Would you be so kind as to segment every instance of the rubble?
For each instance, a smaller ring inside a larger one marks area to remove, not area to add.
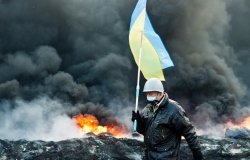
[[[239,139],[250,138],[250,130],[244,127],[239,127],[241,128],[227,128],[225,134],[226,137],[231,138]]]
[[[124,139],[118,139],[111,136],[104,135],[100,136],[89,136],[88,138],[72,139],[57,142],[49,141],[50,142],[42,141],[35,141],[19,140],[15,141],[5,140],[0,140],[0,159],[3,160],[22,159],[29,160],[33,159],[40,160],[47,160],[68,159],[75,160],[79,159],[94,160],[117,160],[115,159],[124,160],[138,160],[143,159],[144,151],[144,147],[143,142],[138,140],[132,139],[122,138]],[[248,139],[240,140],[242,139],[212,139],[205,137],[199,137],[201,144],[203,153],[206,160],[229,160],[250,159],[250,140]],[[192,155],[190,150],[188,147],[187,143],[183,139],[181,146],[181,158],[187,160],[192,160]]]

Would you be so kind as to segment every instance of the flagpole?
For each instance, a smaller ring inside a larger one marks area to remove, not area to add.
[[[142,48],[143,35],[143,31],[141,31],[141,39],[140,43],[139,56],[139,61],[138,68],[137,79],[136,94],[136,99],[135,108],[135,112],[137,112],[138,108],[139,95],[140,87],[140,76],[141,64]],[[137,120],[134,121],[133,131],[136,132],[137,127],[138,123],[137,125]]]

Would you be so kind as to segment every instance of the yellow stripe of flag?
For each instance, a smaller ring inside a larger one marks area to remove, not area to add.
[[[131,21],[129,38],[129,42],[132,53],[137,65],[139,65],[139,55],[140,47],[142,47],[141,65],[141,69],[142,73],[146,79],[153,78],[158,78],[164,82],[165,78],[162,69],[170,66],[174,66],[170,58],[159,37],[154,31],[147,16],[146,9],[146,0],[139,0],[135,9],[132,16]]]

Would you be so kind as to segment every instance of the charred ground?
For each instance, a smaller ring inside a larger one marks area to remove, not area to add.
[[[22,159],[29,160],[33,159],[42,160],[46,159],[50,160],[63,159],[70,159],[75,160],[79,159],[98,160],[129,160],[127,159],[135,160],[139,160],[143,159],[144,153],[144,146],[142,142],[134,139],[118,139],[108,136],[105,135],[101,136],[91,136],[87,138],[72,139],[56,142],[51,141],[47,142],[43,141],[30,141],[22,140],[14,141],[4,140],[0,140],[0,160]],[[210,139],[203,137],[199,137],[201,144],[203,153],[206,160],[245,160],[250,159],[250,139],[237,140],[233,139],[219,139],[221,140]],[[192,155],[190,150],[187,145],[187,144],[184,139],[181,144],[181,158],[184,160],[192,160]]]

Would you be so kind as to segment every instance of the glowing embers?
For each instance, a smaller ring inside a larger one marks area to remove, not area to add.
[[[250,130],[250,116],[245,118],[240,122],[236,123],[234,123],[231,121],[227,122],[227,126],[231,128],[248,128],[246,129]]]
[[[128,133],[128,129],[124,126],[126,125],[116,123],[112,123],[108,125],[100,125],[98,120],[95,116],[88,114],[83,114],[85,115],[80,114],[74,116],[73,119],[77,125],[80,129],[80,132],[84,134],[88,133],[92,133],[96,135],[105,134],[110,134],[114,136],[114,137],[118,137],[118,138],[126,136]]]

